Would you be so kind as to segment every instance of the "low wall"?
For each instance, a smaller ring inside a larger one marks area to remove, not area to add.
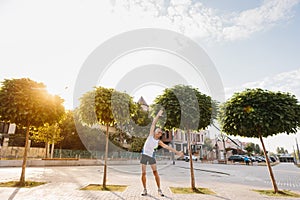
[[[2,146],[0,150],[0,158],[12,158],[16,159],[23,158],[24,152],[24,147],[18,147],[6,146]],[[30,158],[41,158],[45,157],[45,148],[38,148],[30,147],[28,151],[27,157]]]

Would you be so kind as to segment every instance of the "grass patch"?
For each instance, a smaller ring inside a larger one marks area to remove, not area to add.
[[[126,190],[127,186],[125,185],[106,185],[106,187],[105,189],[102,185],[98,184],[90,184],[80,189],[81,190],[94,190],[107,191],[122,192]]]
[[[193,188],[188,188],[174,187],[170,187],[171,192],[175,194],[202,194],[211,195],[215,195],[216,193],[211,190],[207,188],[197,188],[194,190],[191,189]]]
[[[8,182],[4,182],[0,183],[0,187],[22,187],[29,188],[39,186],[44,184],[47,182],[41,182],[29,181],[25,181],[25,185],[23,186],[21,186],[19,181],[10,181]]]
[[[300,194],[291,192],[292,191],[286,190],[281,190],[277,193],[273,193],[275,192],[272,190],[252,190],[254,191],[264,195],[276,197],[288,197],[299,198],[300,196]]]

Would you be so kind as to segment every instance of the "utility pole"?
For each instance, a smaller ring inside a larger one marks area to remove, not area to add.
[[[300,153],[298,143],[297,138],[295,138],[296,140],[297,153],[297,157],[298,157],[297,163],[300,162]]]
[[[171,141],[172,145],[172,148],[174,148],[174,127],[172,130],[172,143]],[[174,166],[175,164],[175,159],[174,152],[172,152],[171,156],[172,154],[172,160]]]
[[[297,157],[296,152],[294,146],[293,146],[294,160],[294,164],[297,164]]]

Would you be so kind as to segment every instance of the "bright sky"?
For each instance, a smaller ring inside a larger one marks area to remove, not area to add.
[[[31,0],[27,1],[15,0],[1,0],[0,5],[0,81],[6,79],[28,77],[36,81],[46,84],[48,91],[53,94],[57,94],[64,98],[66,108],[73,109],[73,92],[77,77],[84,62],[94,49],[112,37],[125,32],[141,28],[158,28],[171,30],[183,34],[197,42],[205,51],[214,64],[223,82],[227,99],[235,92],[248,88],[257,87],[277,91],[290,92],[294,94],[300,99],[300,61],[299,57],[300,47],[300,5],[299,0],[246,0],[242,1],[230,0],[225,1],[209,0],[161,0],[155,1],[113,0],[91,1],[69,0],[63,1],[55,0],[49,1]],[[152,55],[158,52],[142,51],[117,60],[98,83],[111,88],[127,73],[137,67],[153,64],[160,64],[171,67],[177,59],[177,63],[183,62],[176,58],[167,58],[171,55],[162,55],[166,59],[161,60]],[[158,83],[139,85],[130,92],[136,100],[142,95],[149,104],[166,85]],[[300,132],[292,136],[281,135],[265,139],[267,147],[274,151],[277,146],[283,147],[291,152],[295,143],[295,137],[300,142]],[[193,84],[196,78],[191,71],[186,71],[176,67],[177,72],[190,77]],[[204,83],[199,83],[196,87],[205,90]],[[151,63],[151,59],[144,58],[155,58],[156,63]],[[126,65],[120,70],[117,66]],[[249,141],[243,137],[242,141]]]

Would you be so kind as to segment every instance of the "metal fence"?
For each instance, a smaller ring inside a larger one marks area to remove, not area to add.
[[[70,158],[89,159],[104,159],[105,153],[106,152],[100,151],[93,151],[77,150],[57,149],[56,150],[55,148],[53,157],[56,158]],[[108,154],[108,158],[113,159],[140,159],[140,157],[141,153],[135,152],[120,151],[117,151],[113,152],[109,152]],[[170,160],[171,158],[171,153],[159,152],[160,153],[156,153],[156,158],[160,160],[165,159]]]

